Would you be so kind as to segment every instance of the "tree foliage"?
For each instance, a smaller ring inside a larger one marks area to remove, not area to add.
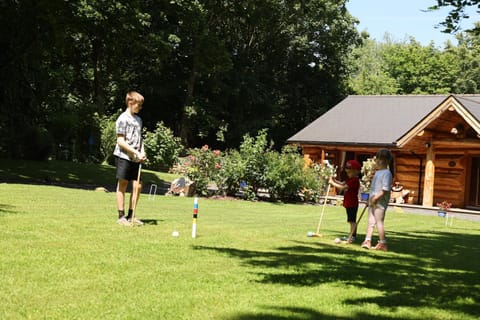
[[[437,94],[456,93],[473,94],[479,92],[480,78],[479,60],[478,55],[480,48],[479,36],[471,33],[463,32],[457,35],[459,46],[454,46],[449,42],[445,43],[444,48],[440,50],[432,41],[429,45],[423,46],[412,38],[407,41],[396,42],[392,41],[377,42],[368,39],[368,35],[364,35],[363,45],[353,50],[350,59],[353,70],[350,80],[351,92],[357,94]]]
[[[127,90],[138,89],[146,98],[142,117],[147,128],[153,131],[160,120],[177,135],[187,147],[215,143],[224,148],[238,145],[243,135],[268,126],[279,146],[291,135],[340,100],[345,94],[348,75],[347,54],[357,42],[356,20],[346,12],[345,1],[322,0],[296,1],[269,0],[265,1],[204,0],[198,1],[174,0],[151,1],[129,0],[70,0],[66,1],[26,0],[8,0],[0,2],[2,35],[0,42],[4,50],[1,57],[0,82],[2,113],[0,117],[0,154],[24,157],[20,141],[31,139],[14,128],[20,122],[27,128],[39,128],[49,132],[55,149],[60,145],[69,147],[77,160],[86,160],[91,148],[89,140],[100,141],[101,130],[96,126],[95,115],[108,117],[124,106],[123,97]]]
[[[476,6],[477,8],[476,12],[480,14],[480,0],[437,0],[437,4],[430,7],[429,10],[437,10],[444,7],[448,7],[451,9],[444,21],[439,24],[444,28],[442,32],[451,33],[457,33],[460,29],[460,24],[461,20],[470,18],[469,14],[466,12],[466,8]],[[479,34],[480,32],[480,28],[477,24],[473,29],[469,31]]]
[[[2,54],[0,58],[0,155],[13,157],[52,156],[84,161],[90,159],[104,160],[107,151],[102,136],[104,128],[97,119],[109,119],[124,107],[124,96],[127,90],[139,90],[146,98],[141,116],[149,133],[155,131],[158,123],[163,123],[188,149],[206,144],[225,150],[239,146],[245,134],[253,134],[266,127],[279,151],[286,139],[336,104],[348,93],[471,93],[479,91],[478,39],[474,33],[460,34],[461,39],[458,47],[449,46],[442,50],[431,45],[424,47],[412,40],[408,43],[374,43],[363,38],[364,46],[355,26],[358,22],[345,8],[346,0],[277,0],[255,1],[217,0],[164,0],[154,1],[128,0],[5,0],[0,2],[0,18]],[[478,1],[439,1],[438,6],[456,4],[459,9],[471,5],[478,5]],[[42,152],[31,152],[34,141],[43,144]]]

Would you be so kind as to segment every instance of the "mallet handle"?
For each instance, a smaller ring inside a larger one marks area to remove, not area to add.
[[[138,170],[138,174],[136,184],[136,186],[133,191],[134,193],[133,202],[132,207],[133,205],[132,212],[132,223],[131,221],[132,227],[135,223],[135,213],[138,200],[139,196],[139,188],[141,173],[142,165],[140,162]]]

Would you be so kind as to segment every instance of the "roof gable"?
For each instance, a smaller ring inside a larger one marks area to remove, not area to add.
[[[480,114],[480,97],[476,97],[472,96],[466,99],[461,97],[450,96],[429,113],[426,117],[422,119],[410,130],[397,140],[397,146],[403,146],[415,136],[420,135],[422,131],[445,112],[451,112],[455,111],[479,134],[480,127],[477,119],[474,114]]]

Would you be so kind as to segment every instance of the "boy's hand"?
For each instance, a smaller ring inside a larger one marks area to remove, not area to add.
[[[145,153],[140,152],[136,151],[132,153],[130,157],[134,162],[139,162],[144,163],[146,160],[147,159]]]

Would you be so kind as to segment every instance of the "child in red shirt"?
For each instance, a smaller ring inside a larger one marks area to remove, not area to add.
[[[352,235],[351,242],[354,242],[356,238],[356,230],[357,228],[356,223],[358,207],[359,205],[358,196],[360,185],[359,175],[361,168],[361,166],[359,162],[355,160],[348,160],[345,166],[345,171],[347,175],[346,181],[342,182],[336,180],[331,177],[330,176],[329,183],[341,191],[344,191],[344,195],[343,206],[345,207],[347,216],[347,221],[350,225],[350,232]],[[348,240],[348,236],[341,238],[345,241]]]

